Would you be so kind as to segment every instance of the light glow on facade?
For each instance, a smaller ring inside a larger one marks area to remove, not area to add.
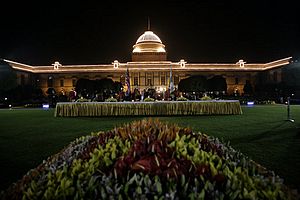
[[[113,65],[115,69],[119,68],[119,64],[120,64],[116,59],[113,63]]]
[[[179,63],[181,68],[185,68],[186,61],[185,63],[184,59],[181,59]]]
[[[167,85],[170,81],[170,69],[172,66],[172,73],[175,88],[177,88],[180,81],[194,75],[201,75],[210,78],[217,75],[226,79],[228,95],[237,92],[242,93],[244,85],[247,81],[254,85],[256,75],[263,71],[272,73],[275,71],[279,74],[282,66],[287,65],[291,62],[292,57],[289,57],[265,63],[247,63],[242,59],[235,63],[187,63],[183,58],[178,62],[167,61],[165,46],[157,35],[151,31],[147,31],[140,36],[133,47],[132,54],[132,61],[121,63],[116,59],[111,64],[89,65],[62,65],[57,61],[50,65],[42,66],[33,66],[8,60],[3,60],[16,70],[18,79],[24,78],[24,76],[28,79],[26,83],[28,84],[30,80],[39,80],[35,82],[45,93],[50,85],[46,83],[49,77],[53,77],[53,86],[56,91],[66,91],[66,93],[74,89],[76,81],[81,78],[98,79],[105,78],[109,78],[115,81],[124,82],[123,79],[127,69],[130,71],[130,81],[135,84],[130,85],[133,92],[135,88],[142,90],[151,88],[161,92],[166,91]],[[23,82],[19,79],[19,83]],[[63,84],[59,83],[63,80]],[[279,77],[278,81],[280,81],[280,74]]]
[[[143,34],[137,39],[136,44],[146,42],[155,42],[163,44],[162,43],[162,42],[158,36],[151,31],[145,31],[145,33]]]
[[[57,60],[56,63],[55,61],[53,65],[52,63],[54,70],[58,70],[60,66],[61,67],[62,66]]]
[[[160,38],[155,34],[151,31],[145,31],[145,33],[140,36],[133,47],[133,49],[132,53],[153,53],[157,52],[166,53],[165,48]]]
[[[245,66],[246,61],[245,63],[242,59],[238,61],[237,64],[239,64],[240,68],[244,68]]]

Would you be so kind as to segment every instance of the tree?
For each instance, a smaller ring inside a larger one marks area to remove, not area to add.
[[[296,97],[299,98],[300,98],[300,64],[298,61],[294,61],[296,62],[293,62],[288,66],[282,69],[282,83],[284,86],[284,93],[286,93],[286,95],[291,95],[291,93],[295,93]]]
[[[118,92],[122,91],[123,86],[121,82],[115,81],[113,84],[114,92],[118,93]]]
[[[48,95],[48,102],[50,106],[50,107],[54,107],[56,106],[57,98],[56,92],[54,88],[48,88],[46,92]]]
[[[17,76],[15,72],[13,70],[9,65],[0,63],[0,91],[1,93],[5,93],[8,92],[17,87]]]
[[[227,85],[226,80],[223,76],[219,75],[215,76],[208,80],[208,87],[210,91],[227,91]]]
[[[76,84],[76,90],[82,97],[86,98],[94,95],[95,89],[95,82],[88,79],[79,79]]]
[[[186,92],[192,90],[190,88],[189,79],[184,79],[180,80],[180,81],[178,85],[178,89],[182,92]]]
[[[249,80],[246,80],[246,84],[244,86],[243,90],[245,95],[252,95],[253,93],[253,88]]]
[[[113,91],[114,89],[114,83],[112,79],[104,78],[105,79],[101,79],[96,82],[96,86],[98,90],[99,91],[101,92],[106,91]]]
[[[300,88],[300,63],[296,62],[297,63],[293,63],[286,67],[282,69],[282,73],[283,77],[282,76],[283,82],[285,82],[287,86],[291,86],[295,87]]]
[[[203,92],[207,90],[207,80],[205,76],[198,75],[196,76],[192,76],[188,78],[181,80],[178,85],[178,90],[182,92]]]

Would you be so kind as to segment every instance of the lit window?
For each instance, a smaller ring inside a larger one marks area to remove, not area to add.
[[[161,79],[161,85],[165,85],[165,76],[162,76]]]
[[[60,81],[60,87],[64,87],[64,80],[62,78]]]
[[[235,78],[235,84],[239,84],[239,79],[237,78]]]
[[[180,77],[176,76],[174,78],[174,85],[178,85],[179,83],[179,78]]]
[[[138,77],[134,77],[134,85],[137,86],[138,86]]]
[[[152,86],[152,82],[151,78],[148,78],[147,81],[147,86]]]

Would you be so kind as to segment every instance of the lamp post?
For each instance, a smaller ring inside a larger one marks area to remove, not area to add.
[[[290,97],[287,97],[287,120],[285,120],[293,123],[294,121],[294,119],[291,119],[290,114]]]

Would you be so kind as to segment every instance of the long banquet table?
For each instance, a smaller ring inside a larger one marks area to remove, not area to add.
[[[89,117],[106,116],[147,116],[190,115],[231,115],[242,114],[242,110],[240,104],[238,100],[213,100],[209,101],[166,101],[144,102],[63,102],[57,103],[55,110],[55,117],[80,117],[85,116]]]

